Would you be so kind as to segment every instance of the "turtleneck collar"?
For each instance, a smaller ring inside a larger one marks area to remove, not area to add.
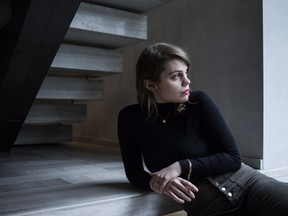
[[[158,112],[161,113],[165,113],[169,112],[174,109],[175,109],[177,104],[173,103],[159,103],[155,104],[157,105]]]

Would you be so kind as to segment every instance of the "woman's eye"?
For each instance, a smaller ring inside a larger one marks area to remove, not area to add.
[[[175,74],[170,78],[175,79],[177,79],[181,76],[179,74]]]

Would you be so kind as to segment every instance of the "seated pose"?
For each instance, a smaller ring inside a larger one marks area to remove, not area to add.
[[[204,92],[190,89],[188,75],[190,64],[189,58],[182,48],[171,44],[163,43],[156,43],[144,49],[138,60],[136,68],[136,83],[139,104],[130,105],[121,110],[118,117],[118,136],[126,175],[131,184],[139,188],[156,191],[154,192],[166,195],[182,205],[189,216],[226,215],[257,216],[288,216],[288,184],[276,180],[260,173],[241,162],[241,158],[237,144],[221,113],[211,98]]]

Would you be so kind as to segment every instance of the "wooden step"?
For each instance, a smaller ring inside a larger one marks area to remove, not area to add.
[[[152,0],[154,1],[148,0],[135,0],[131,1],[123,0],[85,0],[85,2],[87,2],[91,3],[108,7],[115,8],[122,10],[138,13],[141,13],[146,11],[151,10],[162,5],[171,1],[173,0]]]
[[[25,120],[25,124],[45,124],[43,123],[50,124],[69,124],[78,122],[82,122],[86,120],[86,104],[34,104],[33,105],[26,119]]]
[[[23,125],[23,126],[14,144],[17,145],[26,144],[55,143],[72,141],[72,126],[70,125]]]
[[[0,215],[27,216],[58,216],[62,215],[77,216],[131,216],[156,216],[181,210],[182,206],[178,204],[166,196],[160,195],[153,192],[138,190],[128,183],[125,173],[120,153],[118,148],[113,150],[104,145],[102,146],[92,144],[76,143],[68,143],[70,144],[48,145],[16,146],[11,153],[2,154],[0,158]]]
[[[96,77],[114,74],[120,73],[122,70],[123,61],[121,52],[116,50],[110,50],[91,47],[74,45],[68,44],[62,44],[59,49],[53,61],[50,69],[49,74],[61,75],[65,75],[82,76]]]
[[[74,188],[59,187],[58,190],[44,191],[25,193],[20,194],[18,197],[12,197],[8,194],[8,199],[3,199],[3,201],[0,205],[2,208],[0,211],[1,215],[28,216],[57,216],[66,215],[77,216],[81,215],[88,216],[145,216],[160,216],[181,209],[181,206],[167,197],[152,192],[144,194],[134,194],[132,189],[128,190],[124,188],[119,191],[117,184],[110,184],[108,182],[99,187],[97,184],[83,185],[75,185]],[[99,195],[106,191],[108,191],[112,194],[109,196],[103,196],[99,197]],[[50,196],[53,196],[55,200],[51,200]],[[8,202],[13,199],[14,203]]]
[[[47,76],[44,81],[36,97],[38,99],[49,99],[78,100],[98,100],[102,99],[103,91],[103,80],[68,77],[53,77]]]
[[[129,12],[119,10],[96,5],[82,2],[75,16],[65,37],[65,41],[77,43],[88,44],[94,44],[110,48],[114,47],[115,48],[122,47],[131,43],[147,39],[147,18],[145,15],[141,15]]]

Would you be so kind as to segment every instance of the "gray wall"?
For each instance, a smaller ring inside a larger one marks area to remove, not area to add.
[[[136,102],[135,80],[135,66],[138,55],[145,46],[152,43],[161,41],[174,43],[185,48],[190,55],[193,63],[191,70],[191,79],[193,88],[204,90],[212,96],[221,109],[239,144],[242,155],[248,163],[259,168],[263,157],[263,55],[262,18],[262,1],[257,0],[175,0],[148,13],[148,41],[135,44],[123,49],[124,53],[124,69],[123,74],[105,79],[105,101],[89,103],[89,119],[87,124],[75,127],[74,132],[75,137],[85,137],[89,140],[108,140],[117,141],[117,114],[123,106]]]
[[[269,169],[284,166],[288,166],[288,159],[287,155],[288,147],[288,113],[287,109],[288,105],[288,44],[288,0],[263,0],[263,9],[264,53],[264,165],[265,169]]]
[[[195,88],[204,90],[212,96],[223,112],[226,119],[236,137],[244,157],[257,159],[263,157],[263,139],[262,118],[263,112],[262,101],[263,95],[262,90],[263,86],[262,61],[262,12],[261,1],[255,0],[232,0],[234,1],[220,0],[215,1],[209,0],[185,0],[180,1],[175,1],[148,14],[150,31],[149,38],[150,42],[161,41],[165,41],[172,42],[184,47],[190,54],[193,64],[191,69],[192,75],[192,84]]]

